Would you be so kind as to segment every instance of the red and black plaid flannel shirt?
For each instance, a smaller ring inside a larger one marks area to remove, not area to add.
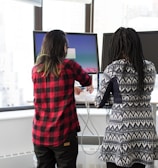
[[[37,145],[52,146],[56,147],[62,144],[66,139],[68,134],[75,131],[77,132],[80,131],[80,127],[76,111],[76,107],[74,95],[74,84],[75,80],[80,82],[81,86],[87,86],[91,85],[92,80],[90,76],[82,69],[80,65],[75,62],[71,60],[65,59],[62,65],[61,75],[57,77],[50,75],[44,78],[43,73],[38,73],[36,65],[32,68],[32,77],[34,89],[34,101],[35,113],[33,121],[33,127],[32,131],[33,137],[33,143]]]

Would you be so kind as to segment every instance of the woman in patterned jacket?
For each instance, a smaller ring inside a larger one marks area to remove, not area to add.
[[[145,166],[153,164],[153,161],[158,159],[158,141],[154,124],[152,113],[152,108],[150,102],[151,97],[151,93],[153,90],[155,82],[156,72],[155,67],[153,63],[144,59],[141,42],[139,37],[136,31],[132,28],[128,28],[120,27],[113,35],[109,51],[109,55],[112,60],[110,64],[106,67],[103,73],[103,77],[100,85],[100,89],[97,94],[95,100],[95,106],[99,108],[103,107],[112,93],[113,97],[113,102],[112,109],[110,117],[109,122],[105,130],[105,135],[101,146],[101,150],[99,158],[107,163],[107,168],[145,168]]]

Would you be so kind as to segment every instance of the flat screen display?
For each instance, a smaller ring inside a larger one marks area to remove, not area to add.
[[[66,58],[71,59],[72,59],[81,65],[84,70],[89,73],[95,73],[99,72],[99,64],[98,47],[97,34],[89,33],[66,33],[66,36],[68,40],[68,52]],[[41,31],[35,31],[33,32],[34,46],[34,61],[35,61],[40,52],[42,43],[44,37],[47,32]]]
[[[157,71],[158,73],[158,31],[145,31],[143,32],[138,32],[140,39],[141,39],[143,51],[145,59],[153,62],[155,65]],[[102,72],[105,68],[110,62],[109,55],[108,57],[109,44],[113,33],[105,33],[103,34],[103,38],[102,55],[102,61],[101,70]]]
[[[102,59],[101,66],[101,71],[105,71],[104,70],[106,67],[110,62],[109,54],[107,53],[109,53],[109,49],[110,43],[113,33],[104,33],[103,36],[102,52],[102,57],[101,61]]]

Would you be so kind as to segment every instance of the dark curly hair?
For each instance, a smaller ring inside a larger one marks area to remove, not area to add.
[[[127,28],[121,27],[116,30],[117,31],[113,34],[109,50],[109,58],[111,58],[111,62],[117,60],[121,59],[125,59],[130,62],[135,70],[138,74],[138,84],[137,89],[140,95],[143,93],[144,89],[144,65],[145,67],[144,57],[143,53],[142,46],[139,35],[138,34],[133,28]],[[126,69],[124,66],[124,70]]]

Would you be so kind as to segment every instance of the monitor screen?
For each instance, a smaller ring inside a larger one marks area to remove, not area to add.
[[[81,65],[84,70],[89,73],[95,73],[99,72],[99,64],[98,47],[97,34],[91,33],[66,33],[66,36],[68,40],[68,52],[66,58],[71,59],[72,59]],[[35,31],[33,32],[34,44],[34,61],[35,61],[40,52],[42,43],[44,37],[47,32],[39,31]]]
[[[155,66],[158,73],[158,31],[145,31],[143,32],[138,32],[140,39],[141,39],[143,51],[145,59],[153,62],[155,65]],[[110,41],[113,33],[104,33],[103,35],[103,39],[102,56],[102,61],[101,70],[102,72],[105,68],[110,62],[110,60],[108,56],[108,50]]]

